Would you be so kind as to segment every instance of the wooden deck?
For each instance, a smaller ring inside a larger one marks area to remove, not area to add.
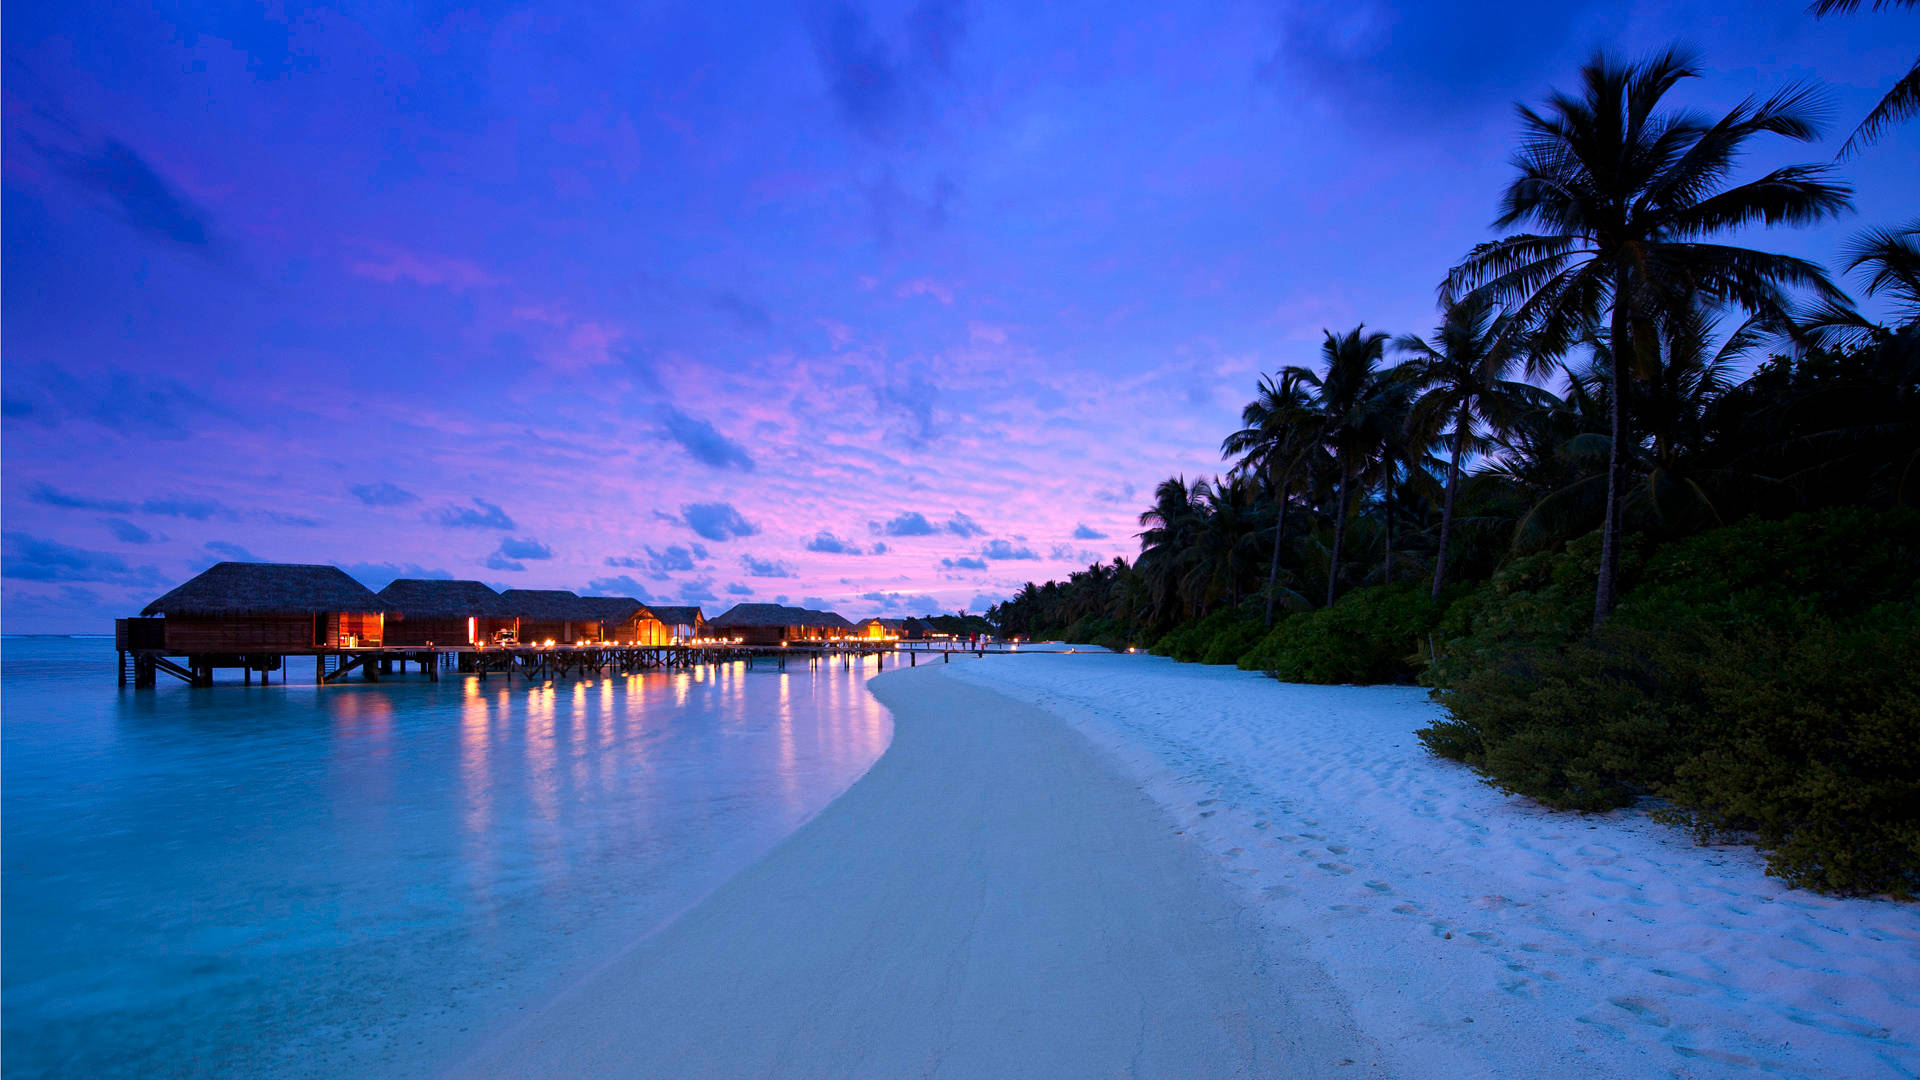
[[[949,641],[843,641],[784,645],[705,644],[637,645],[614,643],[490,646],[398,646],[286,649],[255,653],[185,654],[164,649],[120,648],[118,672],[120,686],[154,687],[161,673],[193,686],[212,686],[216,669],[240,669],[243,684],[251,684],[256,673],[265,685],[277,672],[284,683],[294,659],[312,657],[316,685],[334,684],[355,674],[364,681],[378,682],[382,675],[404,673],[410,663],[434,682],[444,673],[546,682],[567,678],[605,677],[731,663],[772,666],[780,671],[803,661],[811,669],[836,662],[848,667],[871,658],[883,668],[889,659],[912,666],[937,654],[947,662],[953,653],[980,655],[1016,651],[1017,647],[1003,642],[973,643]]]

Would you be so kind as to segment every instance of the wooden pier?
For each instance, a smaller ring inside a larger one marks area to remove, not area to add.
[[[438,681],[443,673],[544,682],[691,669],[699,666],[738,663],[782,670],[804,662],[812,670],[836,663],[849,668],[870,658],[883,668],[891,657],[894,663],[949,662],[953,654],[976,655],[1014,651],[1006,642],[988,642],[851,640],[785,645],[753,645],[725,642],[643,645],[607,642],[564,645],[436,646],[429,645],[323,648],[240,654],[183,654],[138,640],[140,627],[125,626],[143,620],[122,620],[116,636],[119,685],[140,688],[156,686],[161,673],[194,687],[212,686],[216,669],[240,669],[243,683],[286,681],[295,662],[310,656],[314,662],[314,684],[332,685],[352,677],[368,682],[404,672],[412,664],[431,681]]]

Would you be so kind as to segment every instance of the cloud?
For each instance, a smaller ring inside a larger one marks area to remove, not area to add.
[[[924,594],[876,591],[861,594],[860,598],[876,606],[880,612],[899,613],[923,612],[938,609],[939,605],[938,601],[930,595]]]
[[[500,507],[474,496],[473,507],[453,506],[443,507],[428,519],[448,528],[483,528],[510,531],[516,528],[514,520]]]
[[[807,540],[804,546],[806,550],[821,553],[859,555],[864,553],[860,545],[852,541],[841,538],[824,530]]]
[[[517,538],[510,537],[502,539],[496,553],[502,559],[543,561],[553,559],[552,550],[546,545],[530,538]]]
[[[695,460],[712,467],[722,469],[731,467],[746,471],[754,470],[754,461],[742,445],[718,432],[709,422],[689,416],[670,405],[664,412],[664,434],[685,449]]]
[[[731,583],[726,586],[725,590],[728,595],[747,597],[753,595],[754,591],[750,586],[737,583]]]
[[[347,261],[347,270],[358,276],[392,285],[404,281],[427,287],[443,287],[458,293],[498,284],[499,279],[475,263],[460,258],[406,250],[384,242],[361,241],[356,244],[363,252]]]
[[[42,152],[73,182],[111,204],[118,216],[149,238],[211,254],[217,248],[207,212],[182,193],[131,147],[111,138],[94,153],[78,153],[42,146]]]
[[[967,610],[983,614],[993,607],[1003,602],[1008,597],[986,594],[975,594]]]
[[[79,371],[47,364],[33,365],[8,359],[4,391],[0,398],[0,412],[13,424],[30,423],[55,429],[70,421],[88,421],[121,438],[184,440],[201,436],[211,422],[240,429],[251,425],[253,418],[208,400],[179,379],[146,371],[132,372],[105,366]]]
[[[876,32],[867,13],[854,3],[843,0],[810,26],[815,52],[831,96],[844,121],[861,136],[880,144],[892,143],[906,124],[932,106],[932,92],[952,73],[954,56],[964,38],[966,27],[961,4],[950,0],[920,0],[909,13],[903,41],[896,47]]]
[[[870,549],[870,553],[874,555],[881,555],[886,554],[889,550],[889,546],[883,542],[875,542]]]
[[[637,557],[625,556],[605,558],[604,562],[609,567],[648,570],[656,580],[667,580],[667,575],[674,572],[689,571],[695,569],[696,562],[708,559],[710,555],[704,545],[697,543],[686,545],[669,545],[662,551],[656,551],[650,545],[643,547],[644,556]]]
[[[304,528],[320,528],[325,524],[321,520],[305,515],[292,514],[276,511],[258,511],[253,515],[257,518],[277,525]]]
[[[764,559],[748,554],[743,554],[740,558],[741,565],[751,577],[772,578],[787,578],[797,576],[789,565],[782,561]]]
[[[0,540],[5,552],[0,558],[0,576],[17,580],[49,582],[94,582],[153,587],[164,584],[167,579],[153,566],[131,567],[120,556],[78,548],[18,532],[6,532]]]
[[[356,562],[341,565],[341,569],[370,589],[378,592],[396,579],[424,579],[447,580],[454,578],[450,572],[440,569],[428,569],[412,563],[397,564],[393,563]]]
[[[128,543],[143,544],[151,542],[153,538],[151,533],[123,519],[109,519],[106,524],[118,540]]]
[[[592,579],[587,586],[586,595],[619,596],[628,596],[645,602],[649,599],[646,590],[639,582],[629,575],[618,575],[610,577]]]
[[[203,544],[203,549],[225,561],[244,562],[267,562],[239,544],[225,541],[210,541]]]
[[[99,499],[62,492],[44,483],[37,483],[31,491],[29,497],[34,503],[64,508],[94,510],[112,513],[129,513],[133,508],[131,503],[120,500]]]
[[[370,506],[384,507],[406,505],[420,501],[418,496],[389,482],[382,481],[370,484],[358,484],[350,487],[350,492],[363,503]]]
[[[871,531],[894,537],[926,536],[935,534],[938,530],[921,512],[903,512],[884,523],[869,521],[869,527]]]
[[[1098,540],[1108,538],[1106,534],[1081,523],[1077,524],[1072,534],[1072,539],[1079,540]]]
[[[484,564],[489,569],[504,571],[523,572],[526,568],[524,564],[505,557],[496,551],[488,556]]]
[[[966,513],[955,511],[945,525],[945,531],[964,538],[985,535],[986,530],[973,521]]]
[[[984,570],[988,568],[986,561],[980,558],[963,556],[958,558],[943,558],[939,564],[944,569],[953,570],[957,569],[974,570]]]
[[[991,560],[1031,560],[1038,559],[1037,553],[1023,544],[1016,546],[1005,539],[995,539],[986,544],[979,553],[985,558]]]
[[[180,496],[169,496],[145,500],[139,507],[142,512],[155,515],[177,517],[197,521],[206,521],[214,517],[230,518],[234,516],[218,500]]]
[[[902,381],[888,381],[876,391],[877,404],[881,412],[895,414],[897,420],[890,432],[910,447],[920,448],[936,437],[935,409],[940,389],[918,371],[910,371]]]
[[[743,329],[763,333],[772,330],[773,321],[766,309],[752,300],[732,290],[718,290],[709,294],[708,300],[716,310],[726,315]]]
[[[1384,0],[1300,0],[1278,7],[1280,43],[1259,73],[1281,84],[1286,93],[1328,99],[1371,120],[1402,128],[1478,105],[1504,104],[1514,96],[1511,88],[1535,86],[1564,59],[1564,48],[1591,33],[1595,0],[1577,0],[1545,7],[1522,0],[1488,0],[1472,5],[1407,4]]]
[[[718,594],[713,591],[713,581],[705,579],[685,584],[681,587],[680,598],[684,604],[699,605],[718,599]]]
[[[729,503],[716,503],[689,504],[682,507],[682,519],[685,525],[697,534],[709,540],[722,542],[735,538],[755,535],[760,531],[759,527],[748,521]]]
[[[1126,482],[1116,488],[1099,490],[1094,493],[1094,498],[1103,502],[1121,504],[1130,503],[1134,501],[1136,494],[1136,486],[1130,482]]]

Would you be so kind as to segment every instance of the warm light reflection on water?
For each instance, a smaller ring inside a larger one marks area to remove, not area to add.
[[[0,663],[5,725],[0,730],[0,855],[4,876],[2,1046],[6,1076],[425,1075],[477,1033],[565,983],[723,880],[817,811],[871,764],[891,736],[890,720],[864,690],[866,671],[747,671],[744,667],[542,684],[452,676],[432,684],[415,675],[318,689],[298,682],[262,688],[120,690],[113,685],[110,644],[7,640]]]

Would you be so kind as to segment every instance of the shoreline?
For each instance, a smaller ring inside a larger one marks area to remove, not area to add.
[[[829,1076],[1382,1075],[1379,1050],[1362,1038],[1328,975],[1263,928],[1195,843],[1087,737],[1039,708],[948,676],[941,665],[877,675],[869,689],[894,715],[893,742],[865,774],[797,832],[670,924],[485,1044],[451,1071],[461,1076]]]

